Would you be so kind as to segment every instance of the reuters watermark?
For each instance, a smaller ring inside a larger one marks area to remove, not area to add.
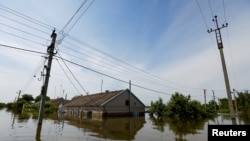
[[[222,139],[236,139],[240,141],[249,141],[250,139],[250,125],[208,125],[208,141],[212,141]]]

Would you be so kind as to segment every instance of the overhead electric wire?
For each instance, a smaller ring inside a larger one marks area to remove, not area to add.
[[[14,49],[28,52],[40,54],[47,55],[47,53],[37,51],[31,50],[26,49],[12,46],[3,44],[0,44],[0,46]]]
[[[70,28],[67,33],[68,34],[76,24],[80,19],[86,12],[89,8],[94,2],[96,0],[92,0],[92,1],[82,13],[76,21]]]
[[[82,89],[83,91],[84,89],[84,91],[90,100],[97,105],[97,103],[90,97],[88,93],[83,87],[79,81],[75,76],[68,66],[65,62],[65,60],[63,59],[60,58],[62,58],[59,52],[56,54],[58,54],[60,59],[61,59],[64,64],[75,80]]]
[[[51,26],[35,19],[28,16],[19,12],[14,10],[2,5],[0,5],[0,9],[1,9],[10,13],[16,16],[24,19],[31,22],[41,26],[47,29],[52,30],[55,28]]]
[[[144,76],[144,77],[140,74],[141,75],[137,75],[139,74],[133,71],[128,71],[128,69],[122,70],[121,70],[117,68],[121,65],[115,62],[112,62],[116,64],[116,65],[111,64],[107,62],[105,62],[105,59],[103,59],[101,60],[103,64],[107,64],[105,66],[98,63],[95,63],[95,61],[88,60],[83,58],[69,53],[63,52],[65,54],[76,58],[82,61],[83,60],[89,61],[93,62],[90,64],[95,64],[104,68],[106,68],[110,70],[110,69],[116,71],[116,72],[118,71],[121,73],[118,75],[125,75],[128,79],[128,76],[132,76],[128,80],[130,79],[131,81],[131,78],[138,79],[138,77],[142,77],[140,78],[153,82],[150,84],[154,84],[159,86],[160,85],[166,88],[170,88],[176,90],[180,90],[180,89],[175,87],[169,86],[163,83],[161,83],[157,81],[155,81],[149,78]],[[78,51],[74,50],[71,46],[71,48],[64,45],[60,45],[63,47],[67,47],[66,48],[82,55],[84,55],[85,58],[87,56],[92,57],[89,54],[91,53],[87,53],[81,52],[79,49]],[[142,83],[145,83],[145,81],[141,80]],[[183,90],[182,88],[182,91],[189,91],[187,90]],[[134,79],[133,82],[135,82]],[[127,75],[124,74],[126,73]],[[72,43],[71,45],[73,45]],[[61,51],[62,53],[62,50]],[[109,67],[110,66],[112,67]]]
[[[213,11],[210,0],[208,0],[208,3],[209,7],[212,17],[215,16],[213,12]]]
[[[44,31],[29,25],[23,23],[19,21],[6,16],[0,14],[0,17],[2,17],[9,20],[10,21],[17,23],[24,26],[32,29],[38,31],[47,35],[51,35],[50,34]]]
[[[156,78],[163,81],[174,84],[178,86],[184,87],[189,89],[198,90],[203,90],[200,88],[193,88],[179,84],[176,83],[165,79],[158,76],[150,73],[144,70],[134,66],[122,60],[112,56],[100,50],[95,47],[92,46],[77,39],[71,36],[68,36],[68,38],[74,41],[79,43],[80,44],[92,49],[101,53],[109,57],[122,63],[128,66],[133,69],[138,70],[136,71],[142,72],[146,74],[148,75],[146,76],[150,76],[150,77],[155,79]]]
[[[118,61],[123,63],[129,66],[131,66],[129,67],[137,70],[140,72],[143,72],[149,76],[155,78],[163,80],[179,86],[181,85],[176,83],[175,83],[171,81],[167,80],[157,76],[145,71],[145,70],[140,69],[134,66],[119,59],[118,60]],[[110,55],[106,54],[108,53],[103,53],[105,52],[99,50],[99,53],[100,52],[105,54],[104,55],[107,55],[113,59],[117,60],[118,59]],[[201,90],[203,89],[193,88],[188,87],[186,88],[193,89]],[[93,49],[97,51],[98,49],[94,48],[96,49]],[[82,41],[81,44],[83,43]],[[89,46],[88,43],[87,45]],[[128,83],[127,81],[126,83]],[[68,34],[67,35],[68,37]],[[85,44],[86,46],[86,43]]]
[[[33,43],[36,44],[47,47],[47,45],[34,41],[30,39],[25,38],[21,36],[11,33],[1,30],[0,31],[1,32],[2,32],[9,35],[22,39]]]
[[[35,23],[41,26],[43,25],[49,27],[48,29],[50,29],[53,27],[36,20],[35,19],[20,13],[9,8],[5,8],[9,10],[6,10],[6,11],[11,13],[15,15],[21,17],[19,18],[23,18],[29,21],[33,21],[33,23]],[[176,84],[174,85],[180,86],[180,84],[175,83],[171,81],[164,79],[155,75],[153,75],[150,73],[136,67],[135,68],[140,71],[142,71],[148,75],[148,76],[153,77],[159,79],[160,79],[169,83]],[[119,59],[118,59],[121,63],[121,61],[127,65],[128,65],[133,68],[135,67],[133,66],[131,65]],[[200,90],[202,89],[196,88],[191,88],[187,86],[184,86],[185,87],[189,89],[193,89]],[[91,1],[93,2],[89,5],[90,8],[90,5],[95,1]],[[111,58],[115,59],[114,58],[114,57],[111,56]],[[101,53],[105,53],[103,52],[101,51]],[[87,10],[83,11],[86,12],[86,11]],[[106,52],[105,54],[107,55]],[[183,85],[181,86],[183,87]],[[67,35],[68,37],[68,34]]]
[[[24,33],[27,34],[31,35],[38,38],[45,40],[48,40],[46,38],[33,34],[23,30],[17,28],[6,24],[0,22],[0,25],[3,25],[9,28],[11,28]]]
[[[70,23],[76,15],[85,4],[87,1],[88,0],[84,0],[83,2],[77,10],[69,20],[66,24],[61,30],[63,33],[65,29]]]
[[[26,90],[30,85],[36,76],[36,74],[40,68],[44,66],[44,64],[41,65],[41,63],[43,59],[43,57],[41,57],[41,59],[35,68],[33,73],[32,74],[32,75],[25,85],[24,85],[23,89],[20,90],[23,92],[27,91]]]
[[[58,58],[70,63],[75,65],[86,69],[91,71],[102,75],[116,80],[124,83],[128,84],[130,83],[121,79],[119,79],[117,78],[106,74],[95,70],[84,66],[69,60],[63,58],[59,56],[57,56]],[[162,92],[148,88],[135,84],[131,83],[131,85],[141,88],[147,90],[163,94],[170,95],[172,95],[164,92]]]
[[[84,0],[83,2],[77,10],[66,24],[62,29],[60,32],[62,35],[61,39],[58,40],[58,44],[61,44],[64,39],[69,33],[76,24],[85,13],[92,4],[93,4],[94,0],[90,3],[87,7],[78,18],[72,25],[67,32],[64,32],[66,28],[74,18],[77,14],[83,7],[86,3],[87,1],[88,0]]]
[[[204,15],[202,11],[202,9],[198,0],[196,0],[196,2],[197,4],[202,17],[207,29],[209,29],[209,28]]]
[[[232,53],[232,49],[230,39],[229,33],[229,29],[227,27],[226,29],[227,33],[228,43],[230,51],[230,56],[232,63],[233,78],[235,82],[235,83],[232,84],[237,85],[235,86],[236,88],[238,83],[237,82],[237,80],[236,73],[234,67],[235,69],[234,65],[235,67],[234,62],[234,61]],[[224,0],[223,1],[223,5],[222,3],[223,7],[225,21],[227,24],[226,10],[225,4]]]
[[[225,22],[227,22],[226,13],[225,4],[224,0],[223,1],[223,8],[225,20]]]
[[[75,76],[68,66],[63,59],[62,60],[63,62],[66,67],[73,77],[78,84],[87,95],[88,93],[84,88],[79,81]],[[60,54],[59,52],[57,53],[59,56],[59,58],[62,58]]]
[[[63,71],[65,75],[68,79],[72,85],[78,93],[78,94],[82,94],[81,93],[74,84],[73,82],[68,75],[65,70],[62,66],[60,62],[59,63],[58,59],[56,59],[60,67]]]

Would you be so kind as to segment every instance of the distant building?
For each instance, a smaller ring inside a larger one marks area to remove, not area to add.
[[[65,107],[66,114],[69,115],[76,117],[82,118],[86,118],[101,119],[104,117],[109,116],[144,116],[145,112],[145,105],[128,89],[124,89],[126,90],[108,91],[102,93],[92,94],[91,94],[83,96],[80,96],[64,105]]]
[[[63,105],[69,102],[69,100],[65,100],[64,98],[57,98],[56,99],[52,99],[50,100],[56,107],[60,107],[58,106]]]

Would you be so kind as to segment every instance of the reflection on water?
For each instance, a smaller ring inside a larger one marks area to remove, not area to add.
[[[151,117],[147,114],[143,117],[128,117],[110,118],[106,118],[101,121],[98,121],[90,119],[75,119],[61,115],[54,114],[52,115],[45,115],[42,127],[37,125],[37,115],[26,113],[13,113],[4,109],[0,111],[0,127],[1,133],[0,131],[1,140],[8,141],[14,141],[12,140],[21,141],[70,141],[104,141],[124,140],[137,141],[150,141],[155,140],[159,141],[163,140],[176,141],[207,141],[207,124],[232,124],[230,115],[222,114],[213,119],[207,120],[197,120],[193,121],[187,120],[178,121],[170,119],[158,119]],[[242,115],[238,115],[237,121],[241,124],[250,124],[249,115],[240,114]]]
[[[178,141],[186,141],[185,136],[190,134],[195,135],[195,134],[199,134],[202,129],[203,131],[205,123],[208,120],[184,120],[186,119],[180,120],[176,120],[167,118],[163,118],[157,119],[153,116],[149,118],[153,121],[153,124],[156,125],[156,128],[153,128],[158,130],[164,132],[165,127],[167,126],[169,130],[173,132],[175,136],[175,140]]]
[[[101,121],[97,121],[89,119],[84,119],[78,120],[80,119],[74,120],[75,119],[68,120],[68,124],[78,127],[80,129],[85,129],[81,131],[83,132],[93,132],[89,135],[92,136],[97,137],[99,138],[117,140],[133,140],[136,134],[143,126],[144,123],[145,125],[145,117],[122,117],[116,118],[112,117],[114,118],[106,118]]]

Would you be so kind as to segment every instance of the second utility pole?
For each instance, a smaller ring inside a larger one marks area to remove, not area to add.
[[[44,108],[47,92],[49,80],[51,68],[53,56],[55,55],[54,51],[55,45],[57,34],[56,35],[55,30],[53,30],[53,33],[51,35],[52,41],[50,46],[48,46],[47,51],[48,55],[49,53],[48,61],[48,65],[46,66],[44,66],[46,70],[46,74],[45,81],[42,87],[41,92],[41,97],[39,113],[38,125],[42,125],[42,123],[44,112]]]
[[[229,106],[230,114],[232,120],[232,124],[236,125],[237,123],[236,124],[236,119],[234,110],[233,106],[232,99],[231,91],[228,77],[226,66],[223,52],[223,48],[222,39],[221,35],[220,30],[221,29],[228,26],[228,23],[222,25],[222,27],[220,27],[218,26],[217,15],[216,17],[215,15],[213,20],[216,24],[216,29],[212,29],[208,30],[208,33],[215,31],[216,37],[218,48],[220,52],[220,54],[222,65],[224,76],[224,77],[226,88],[228,98],[228,102]]]

